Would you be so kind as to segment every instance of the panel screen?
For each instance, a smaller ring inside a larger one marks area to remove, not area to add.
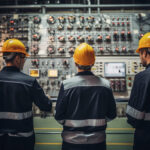
[[[104,76],[107,77],[125,77],[126,73],[126,67],[125,63],[121,62],[106,62],[104,65]]]

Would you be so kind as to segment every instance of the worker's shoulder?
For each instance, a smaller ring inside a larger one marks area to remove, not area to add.
[[[98,77],[101,82],[102,82],[103,86],[108,87],[106,88],[110,88],[110,84],[109,80],[106,79],[102,77]]]
[[[21,77],[23,81],[32,83],[37,79],[33,77],[26,74],[22,72],[20,72],[20,79]]]
[[[16,84],[20,84],[28,86],[33,86],[35,80],[36,80],[35,78],[28,75],[22,72],[18,71],[8,71],[10,72],[6,71],[2,71],[1,73],[0,71],[0,78],[1,82],[4,82]]]
[[[78,82],[81,80],[80,76],[75,76],[73,77],[72,77],[68,79],[67,79],[62,82],[64,85]]]
[[[108,80],[104,78],[93,75],[83,75],[85,76],[81,75],[83,76],[77,75],[79,76],[75,76],[69,79],[63,81],[64,88],[66,89],[74,87],[85,86],[101,86],[105,87],[110,88],[110,84]]]
[[[149,68],[145,70],[140,72],[135,75],[135,78],[139,80],[139,79],[143,80],[141,79],[149,79],[150,81],[150,68]]]

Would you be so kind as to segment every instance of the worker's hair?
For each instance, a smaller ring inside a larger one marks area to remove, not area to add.
[[[18,56],[18,53],[10,52],[4,52],[3,55],[3,59],[4,59],[6,63],[11,62],[13,61],[16,56],[17,54]]]
[[[146,57],[148,55],[150,55],[150,48],[142,48],[141,50],[140,48],[140,53],[143,54],[145,50],[146,53]]]
[[[76,63],[76,66],[80,69],[86,71],[91,70],[91,69],[93,65],[87,66],[80,65]]]

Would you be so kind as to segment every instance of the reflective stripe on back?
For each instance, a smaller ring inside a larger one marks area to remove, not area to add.
[[[73,132],[69,131],[64,131],[62,134],[63,141],[74,144],[92,144],[101,143],[105,141],[106,140],[106,136],[105,131],[95,132],[89,133],[87,134],[83,132],[77,131]]]
[[[0,133],[0,136],[6,135],[6,134],[13,137],[28,137],[32,136],[34,132],[32,131],[30,132],[25,132],[11,133]]]
[[[83,87],[90,86],[88,87],[93,86],[103,86],[109,88],[110,88],[109,80],[108,82],[106,79],[97,77],[98,76],[90,75],[85,75],[83,76],[76,76],[70,79],[63,81],[64,86],[64,90],[70,89],[71,88],[85,86]]]
[[[17,120],[21,120],[29,118],[32,116],[32,111],[28,111],[30,112],[19,113],[9,112],[0,112],[0,119],[8,119]]]
[[[105,126],[106,124],[106,120],[104,119],[86,119],[84,120],[65,120],[65,122],[64,126],[75,127],[80,127],[93,126],[93,127],[98,126]]]
[[[9,133],[8,134],[9,136],[18,137],[28,137],[32,136],[34,132],[32,131],[30,132],[19,132],[15,134]]]

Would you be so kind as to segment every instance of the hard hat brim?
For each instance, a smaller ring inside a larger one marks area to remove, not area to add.
[[[140,53],[140,48],[138,48],[137,50],[136,48],[136,53]]]
[[[136,53],[140,53],[140,49],[148,48],[150,47],[139,47],[136,51]]]
[[[31,56],[27,53],[25,54],[27,58],[28,57]]]
[[[15,52],[22,53],[26,55],[26,57],[27,57],[31,56],[26,52],[22,52],[14,50],[15,51],[12,50],[11,52]],[[11,51],[8,50],[0,50],[0,53],[9,52]]]

